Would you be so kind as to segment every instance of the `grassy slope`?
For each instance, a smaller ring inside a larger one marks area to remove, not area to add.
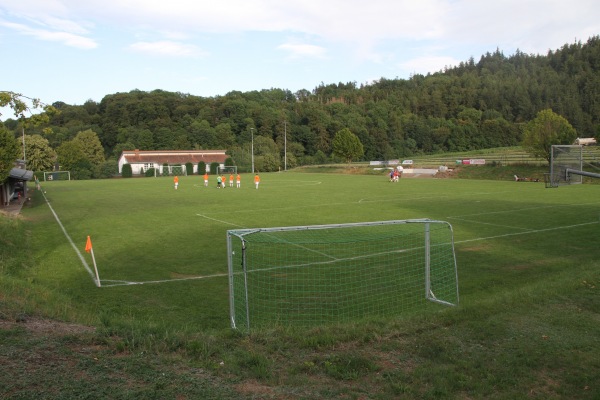
[[[112,292],[95,290],[82,267],[62,269],[56,266],[78,263],[36,192],[33,203],[40,206],[24,210],[27,220],[0,220],[2,274],[0,280],[0,363],[9,367],[0,379],[0,394],[17,398],[71,398],[78,395],[90,398],[386,398],[597,398],[600,394],[597,379],[600,364],[597,360],[600,308],[597,237],[597,223],[572,230],[550,230],[533,240],[527,235],[506,236],[490,241],[476,239],[537,225],[541,228],[570,223],[584,223],[598,213],[597,187],[586,186],[548,191],[540,184],[436,181],[433,188],[421,180],[402,181],[397,187],[385,183],[373,192],[361,190],[343,194],[358,199],[370,199],[378,217],[389,218],[455,216],[462,306],[417,317],[376,322],[366,326],[356,325],[305,330],[279,329],[239,336],[227,329],[224,292],[206,292],[212,285],[199,284],[120,287],[106,288]],[[224,236],[209,237],[211,220],[203,218],[203,225],[194,229],[193,238],[179,237],[177,231],[156,229],[152,213],[132,217],[140,222],[133,242],[106,236],[120,229],[101,230],[110,214],[124,214],[110,222],[126,230],[132,209],[119,210],[112,181],[77,183],[86,187],[63,196],[48,194],[69,232],[83,244],[87,233],[94,232],[94,248],[118,247],[101,265],[114,264],[111,277],[130,278],[141,271],[118,269],[118,260],[128,257],[127,246],[141,247],[153,277],[188,275],[191,261],[178,255],[173,243],[190,240],[197,245],[192,260],[224,240]],[[335,212],[326,206],[333,193],[342,191],[352,177],[331,176],[331,180],[319,175],[319,180],[327,182],[326,190],[305,188],[302,206],[270,213],[270,225],[284,225],[288,221],[335,222],[368,218],[360,206],[335,207]],[[215,220],[229,220],[237,211],[236,224],[258,227],[265,213],[241,212],[243,197],[235,201],[239,208],[226,207],[225,200],[213,197],[214,192],[198,200],[203,213]],[[187,206],[171,190],[145,200],[154,201],[178,222],[180,210]],[[273,192],[286,189],[282,180],[276,189],[244,193],[269,210],[285,207]],[[61,320],[84,321],[97,326],[97,330],[40,322],[43,316]],[[75,207],[91,195],[106,205],[110,213]],[[531,211],[473,217],[482,208],[497,211],[517,208]],[[200,266],[207,273],[223,270],[217,255]],[[171,262],[166,270],[150,261],[166,253]],[[495,191],[503,196],[492,201],[483,193]],[[139,192],[156,190],[142,188],[154,180],[140,180]],[[384,201],[398,188],[397,202]],[[201,316],[181,311],[196,306]],[[569,208],[573,196],[584,205]],[[164,303],[162,298],[179,298],[179,303]],[[305,178],[291,176],[298,180],[314,180],[312,173]],[[122,304],[125,293],[133,303]],[[553,212],[539,212],[546,206]]]

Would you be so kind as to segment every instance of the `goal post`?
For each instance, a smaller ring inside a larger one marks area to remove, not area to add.
[[[370,318],[393,317],[412,310],[420,310],[436,304],[457,305],[459,300],[457,271],[452,228],[448,222],[431,220],[395,220],[362,223],[231,230],[227,231],[227,243],[230,298],[230,316],[232,328],[248,331],[252,328],[280,325],[311,326],[352,322]]]
[[[52,171],[48,172],[43,172],[44,181],[51,181],[66,180],[70,181],[70,171]]]
[[[582,170],[585,163],[588,167],[594,167],[594,164],[587,162],[584,152],[584,146],[580,145],[552,145],[551,149],[550,170],[546,178],[546,187],[555,187],[583,183],[583,177],[600,178],[600,173],[596,173]]]

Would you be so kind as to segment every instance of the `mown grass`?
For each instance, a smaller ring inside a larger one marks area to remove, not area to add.
[[[182,178],[179,191],[174,191],[168,178],[45,183],[46,197],[81,253],[90,234],[104,287],[97,288],[38,191],[19,219],[0,218],[0,363],[6,373],[0,375],[0,394],[7,398],[370,398],[375,399],[402,398],[591,399],[600,397],[598,355],[600,331],[600,248],[596,245],[600,226],[600,203],[597,184],[547,190],[542,183],[479,180],[403,179],[397,184],[389,184],[383,176],[294,173],[263,175],[260,190],[199,188],[200,177]],[[450,221],[454,226],[461,296],[460,307],[442,308],[421,314],[307,329],[275,327],[242,335],[228,328],[227,277],[181,280],[177,279],[225,273],[225,230],[237,227],[300,225],[425,217]],[[35,328],[47,319],[71,322],[96,328],[67,330]],[[117,280],[147,283],[111,287]]]

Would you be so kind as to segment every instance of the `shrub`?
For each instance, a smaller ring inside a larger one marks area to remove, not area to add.
[[[187,175],[193,175],[193,164],[191,162],[187,162],[185,165]]]
[[[199,175],[204,175],[204,174],[206,170],[206,164],[204,161],[200,161],[199,163],[198,161],[197,170]]]
[[[130,164],[124,164],[122,168],[121,174],[123,178],[131,178],[132,176],[132,168]]]

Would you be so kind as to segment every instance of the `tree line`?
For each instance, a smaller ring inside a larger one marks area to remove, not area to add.
[[[17,138],[26,131],[26,148],[31,146],[32,154],[49,155],[33,169],[57,163],[81,178],[100,177],[116,173],[116,161],[122,150],[201,149],[225,149],[241,170],[249,170],[253,144],[255,168],[262,172],[303,165],[336,161],[387,160],[426,154],[521,145],[529,123],[543,110],[549,110],[567,120],[579,137],[600,137],[600,36],[593,36],[584,43],[579,41],[548,52],[544,55],[526,54],[518,50],[508,57],[499,50],[482,55],[477,62],[472,58],[455,66],[427,75],[414,75],[407,79],[382,79],[365,85],[352,82],[320,85],[313,90],[292,91],[274,88],[247,92],[232,91],[223,96],[205,97],[159,90],[109,94],[99,102],[89,100],[80,106],[55,101],[46,121],[31,125],[26,117],[4,120],[4,129]],[[348,146],[355,148],[359,143],[362,151],[348,153]]]

